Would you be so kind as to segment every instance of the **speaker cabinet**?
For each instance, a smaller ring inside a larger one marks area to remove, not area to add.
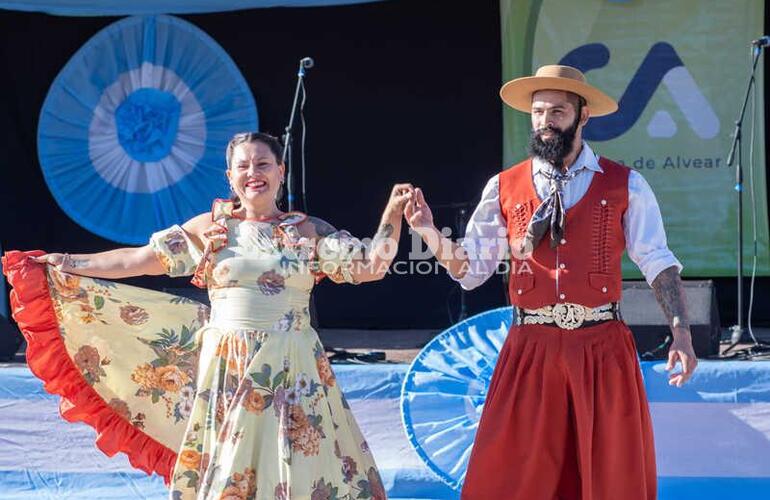
[[[670,333],[668,322],[649,285],[644,281],[624,281],[622,298],[620,306],[621,314],[633,333],[639,354],[645,359],[663,359],[667,357],[668,346],[660,347]],[[712,280],[696,281],[683,281],[692,334],[693,346],[697,357],[707,357],[719,354],[720,324],[715,291]]]

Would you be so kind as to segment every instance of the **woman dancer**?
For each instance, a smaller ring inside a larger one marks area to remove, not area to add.
[[[407,183],[394,186],[377,233],[369,246],[319,219],[298,212],[284,213],[275,204],[285,175],[280,142],[265,133],[238,133],[227,146],[227,175],[233,191],[232,200],[215,200],[212,211],[152,235],[147,246],[80,255],[9,252],[2,261],[13,288],[14,316],[27,337],[29,367],[46,382],[46,389],[62,396],[62,414],[66,419],[86,421],[99,431],[97,445],[108,454],[126,451],[133,466],[163,475],[170,484],[170,498],[294,499],[339,498],[385,498],[384,489],[369,449],[340,390],[317,335],[309,324],[308,299],[314,284],[325,276],[336,282],[359,283],[382,279],[391,263],[399,237],[402,211],[413,190]],[[207,288],[211,304],[210,319],[204,306],[182,298],[102,280],[163,273],[173,276],[194,276],[193,283]]]

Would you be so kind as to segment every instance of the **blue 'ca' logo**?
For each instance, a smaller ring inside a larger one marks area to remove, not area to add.
[[[673,47],[666,42],[658,42],[651,48],[620,98],[618,111],[611,115],[590,119],[583,133],[585,139],[595,141],[607,141],[621,136],[634,126],[660,84],[662,82],[694,133],[701,139],[711,139],[719,133],[720,121]],[[602,43],[593,43],[578,47],[567,54],[561,59],[560,64],[572,66],[586,72],[606,66],[610,59],[609,49]],[[655,138],[671,138],[679,130],[670,113],[665,110],[657,110],[645,128],[649,136]]]

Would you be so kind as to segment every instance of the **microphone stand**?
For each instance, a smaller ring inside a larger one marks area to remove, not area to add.
[[[288,210],[290,212],[294,210],[294,199],[292,157],[291,153],[292,143],[292,139],[291,135],[300,95],[301,92],[303,96],[302,106],[304,107],[304,80],[306,69],[312,68],[314,64],[313,58],[306,57],[300,60],[294,97],[288,125],[287,125],[283,136],[284,148],[282,158],[282,162],[287,166],[286,179],[286,183]],[[303,208],[307,211],[307,206]]]
[[[742,152],[742,127],[746,109],[752,90],[757,82],[755,76],[757,64],[762,53],[763,43],[758,43],[761,39],[754,42],[752,65],[746,90],[738,118],[735,122],[735,129],[732,144],[726,162],[727,166],[732,166],[737,155],[735,188],[738,197],[737,214],[737,323],[731,327],[731,343],[722,354],[725,354],[734,348],[740,341],[743,335],[743,207],[743,175]],[[759,344],[754,338],[755,345],[749,348],[749,354],[759,354],[755,352],[755,348],[763,348],[768,346]]]
[[[463,206],[459,208],[455,219],[455,223],[458,231],[458,235],[464,231],[467,221],[467,208]],[[460,308],[458,318],[458,322],[466,319],[468,315],[467,313],[466,292],[461,286],[460,289]]]
[[[469,202],[454,202],[450,203],[433,205],[433,208],[438,209],[448,209],[457,210],[455,217],[455,229],[458,236],[462,235],[466,227],[468,210],[474,206]],[[466,291],[457,283],[457,288],[459,291],[459,295],[460,301],[457,322],[460,322],[468,317],[466,298]]]

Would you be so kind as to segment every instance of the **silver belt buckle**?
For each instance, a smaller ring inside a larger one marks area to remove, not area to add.
[[[558,303],[553,306],[552,312],[554,323],[560,328],[568,330],[573,330],[580,327],[586,319],[586,308],[580,304],[568,303]]]

